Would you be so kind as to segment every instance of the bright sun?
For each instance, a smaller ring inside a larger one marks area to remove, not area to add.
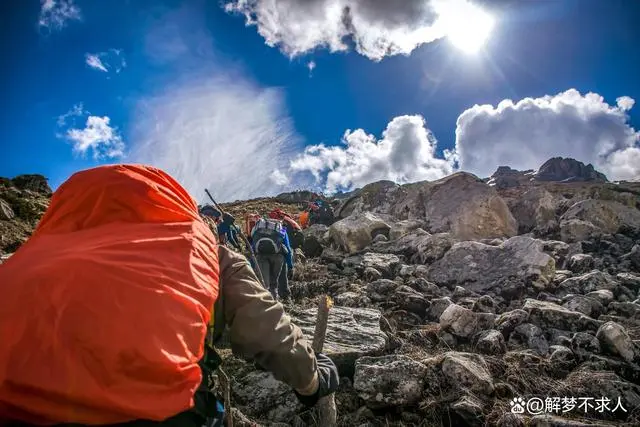
[[[450,0],[440,6],[440,11],[439,24],[442,25],[442,29],[448,39],[454,46],[463,51],[469,53],[474,53],[479,51],[485,43],[493,30],[494,25],[494,21],[493,17],[478,7],[465,0],[453,1]]]

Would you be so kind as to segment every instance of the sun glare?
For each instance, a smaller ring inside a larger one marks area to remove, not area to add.
[[[482,48],[492,32],[494,25],[494,18],[489,14],[480,8],[465,0],[455,1],[448,0],[441,5],[439,23],[448,40],[457,48],[468,53],[473,53],[477,52]]]

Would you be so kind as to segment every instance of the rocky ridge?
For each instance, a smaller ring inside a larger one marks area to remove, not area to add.
[[[640,425],[640,183],[608,183],[586,166],[573,167],[575,161],[551,159],[542,180],[534,178],[540,171],[519,172],[502,168],[487,181],[462,172],[437,181],[400,185],[385,181],[371,184],[339,201],[339,221],[329,227],[318,225],[307,228],[304,250],[299,252],[292,290],[295,303],[286,309],[308,337],[312,337],[317,299],[325,293],[333,297],[325,350],[338,365],[342,379],[336,398],[341,426],[609,426]],[[236,425],[318,425],[313,411],[303,409],[288,388],[251,364],[233,357],[227,345],[219,344],[226,372],[232,376],[232,393]],[[246,212],[275,207],[273,198],[225,205],[237,217]],[[491,181],[498,176],[511,176],[508,186]],[[281,204],[281,209],[295,212],[298,204]],[[532,403],[542,402],[542,410],[534,410]]]

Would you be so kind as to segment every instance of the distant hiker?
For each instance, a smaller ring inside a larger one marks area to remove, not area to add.
[[[304,234],[301,232],[302,228],[295,219],[288,214],[278,208],[276,208],[269,213],[269,218],[280,220],[285,228],[291,246],[294,250],[302,246],[304,242]]]
[[[309,212],[309,225],[320,224],[328,226],[332,225],[335,221],[334,213],[332,207],[326,202],[319,199],[311,204]]]
[[[259,282],[243,256],[219,244],[199,214],[197,204],[184,188],[162,170],[140,165],[110,165],[78,172],[59,187],[32,237],[0,266],[0,338],[0,425],[119,425],[123,427],[162,426],[196,427],[221,425],[224,408],[214,393],[211,373],[218,368],[221,361],[212,345],[227,326],[234,354],[251,360],[293,388],[299,400],[309,407],[338,388],[338,370],[327,356],[313,351],[309,342]]]
[[[242,252],[242,247],[239,242],[238,237],[238,230],[235,224],[235,219],[227,213],[223,215],[219,210],[208,204],[200,208],[200,214],[206,217],[212,218],[215,221],[217,229],[217,234],[222,244],[228,243],[239,252]]]
[[[290,302],[290,291],[288,282],[288,278],[293,274],[294,263],[293,258],[293,251],[290,245],[286,231],[281,221],[269,218],[261,218],[256,223],[251,233],[251,239],[259,267],[266,285],[274,299],[278,298],[286,302]]]

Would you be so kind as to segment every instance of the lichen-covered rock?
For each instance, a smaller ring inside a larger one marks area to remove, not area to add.
[[[573,218],[575,219],[562,220],[560,223],[560,237],[563,242],[571,243],[583,241],[587,240],[592,237],[603,233],[596,226],[589,222]]]
[[[368,212],[351,216],[336,222],[329,227],[329,233],[332,240],[338,244],[341,249],[350,254],[360,251],[371,244],[376,234],[388,234],[390,227],[387,223],[377,216]]]
[[[569,310],[576,311],[593,318],[597,318],[604,313],[604,307],[598,300],[588,296],[580,295],[568,295],[564,300],[563,306]]]
[[[420,228],[424,227],[424,222],[419,220],[404,220],[391,224],[389,234],[389,240],[396,240],[414,230]]]
[[[329,314],[327,332],[323,352],[330,356],[342,373],[346,375],[353,372],[355,360],[363,356],[376,355],[384,350],[387,338],[380,328],[381,312],[375,309],[363,308],[339,307],[333,306]],[[292,313],[293,322],[301,328],[306,338],[312,341],[316,322],[317,308],[312,308],[300,312]]]
[[[553,303],[530,299],[526,299],[523,309],[529,312],[529,322],[534,324],[543,329],[552,328],[563,330],[568,330],[574,332],[590,330],[596,332],[601,323],[593,319],[578,312],[570,310]]]
[[[527,322],[529,318],[529,314],[527,311],[520,309],[516,309],[511,311],[503,313],[497,318],[496,323],[496,329],[501,332],[504,337],[508,338],[515,328],[522,324]]]
[[[475,394],[487,396],[492,394],[494,390],[493,379],[482,356],[472,353],[446,352],[442,364],[442,372],[452,387],[463,390],[468,390]]]
[[[368,407],[375,408],[393,407],[411,405],[415,403],[420,399],[424,386],[427,367],[421,363],[402,355],[390,355],[379,357],[363,357],[358,359],[355,364],[354,387],[358,394],[365,402]]]
[[[582,332],[576,332],[572,338],[571,343],[571,347],[574,353],[580,356],[584,357],[584,356],[592,353],[594,354],[598,354],[601,352],[601,348],[598,339],[594,336],[590,334]]]
[[[616,234],[620,229],[633,230],[640,230],[640,210],[611,200],[589,199],[577,202],[564,213],[561,218],[563,220],[569,220],[576,219],[591,222],[600,232],[608,234]]]
[[[232,389],[234,397],[234,404],[240,406],[243,411],[255,414],[262,414],[265,419],[274,422],[288,422],[302,407],[290,386],[277,380],[268,372],[260,372],[254,371],[241,378],[237,378]]]
[[[507,349],[504,337],[499,331],[495,330],[488,330],[480,333],[475,349],[479,352],[483,354],[492,355],[497,355],[504,354]]]
[[[471,291],[483,293],[495,288],[506,278],[516,277],[525,280],[532,285],[543,288],[551,282],[554,276],[555,268],[555,261],[550,256],[543,252],[543,242],[528,237],[518,236],[509,239],[500,246],[496,247],[470,241],[457,243],[446,253],[444,257],[431,266],[429,278],[436,283],[442,285],[459,284]]]
[[[594,268],[594,260],[592,256],[587,254],[576,254],[571,256],[566,267],[570,270],[575,273],[586,273],[590,271]]]
[[[614,290],[618,284],[611,275],[598,271],[592,271],[592,272],[579,276],[569,278],[560,283],[556,292],[556,295],[563,297],[569,294],[579,294],[584,295],[597,290]]]
[[[509,346],[517,348],[523,346],[534,351],[537,354],[544,356],[549,352],[549,345],[542,329],[529,323],[518,325],[511,334],[509,340]]]
[[[640,358],[640,350],[630,337],[624,327],[614,322],[607,322],[598,329],[596,336],[600,342],[602,349],[608,353],[623,358],[625,361],[630,362],[638,361]]]
[[[494,315],[485,313],[476,313],[469,309],[460,306],[456,304],[450,304],[444,311],[440,317],[440,325],[443,331],[447,331],[459,337],[467,338],[480,331],[494,328]]]

